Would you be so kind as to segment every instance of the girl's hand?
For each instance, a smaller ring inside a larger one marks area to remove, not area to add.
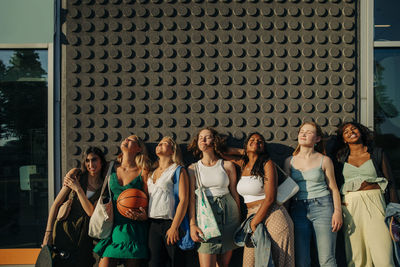
[[[41,247],[45,246],[46,245],[50,245],[48,246],[52,245],[52,232],[46,231],[45,234],[44,239],[43,239]]]
[[[133,220],[142,221],[147,220],[148,218],[147,214],[144,208],[142,207],[141,207],[137,210],[130,209],[126,211],[125,215]]]
[[[64,181],[63,185],[68,187],[72,190],[76,192],[78,192],[81,188],[81,186],[77,178],[75,177],[66,176],[64,179]]]
[[[179,241],[179,232],[177,228],[173,229],[171,226],[166,233],[167,243],[167,245],[172,245]]]
[[[191,237],[194,242],[202,242],[204,241],[202,237],[203,236],[203,232],[201,230],[197,225],[193,224],[191,225],[190,226],[190,233]]]
[[[253,233],[254,233],[256,229],[258,224],[260,223],[256,222],[255,222],[254,218],[250,223],[250,227],[251,227]]]
[[[335,210],[332,216],[332,232],[338,232],[341,227],[343,223],[342,215],[341,211]]]

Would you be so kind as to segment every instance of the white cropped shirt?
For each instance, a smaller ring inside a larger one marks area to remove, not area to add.
[[[245,203],[248,203],[263,199],[265,198],[265,193],[264,189],[263,184],[258,176],[242,176],[237,184],[237,190],[239,194],[243,197]]]
[[[176,168],[179,166],[175,163],[166,168],[160,176],[155,183],[153,179],[154,173],[150,177],[147,182],[149,195],[148,217],[156,219],[169,219],[173,220],[175,213],[175,198],[173,190],[174,185],[173,182],[173,178]]]
[[[229,193],[229,178],[223,166],[223,160],[219,159],[215,165],[211,166],[205,166],[199,159],[198,164],[198,168],[201,182],[207,196],[222,196]]]

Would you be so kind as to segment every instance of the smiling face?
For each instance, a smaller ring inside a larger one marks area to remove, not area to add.
[[[342,138],[343,136],[343,141],[346,143],[353,144],[361,142],[361,134],[360,130],[354,125],[352,124],[348,124],[344,126],[343,131]]]
[[[246,148],[246,152],[254,152],[258,154],[264,151],[264,146],[265,146],[263,138],[258,134],[255,134],[251,135],[247,143]]]
[[[209,149],[214,149],[214,137],[211,131],[207,129],[203,129],[199,134],[198,139],[198,143],[197,143],[199,150],[203,152]]]
[[[122,152],[133,153],[135,154],[142,151],[142,149],[139,144],[139,140],[138,140],[137,136],[133,135],[128,137],[123,140],[120,147]]]
[[[89,153],[85,160],[85,166],[88,172],[91,176],[94,176],[98,174],[101,170],[102,166],[101,161],[99,156],[94,153]]]
[[[299,133],[298,134],[298,141],[299,145],[306,146],[313,146],[321,140],[321,137],[317,135],[317,130],[313,125],[309,124],[304,124],[300,129]]]
[[[157,157],[158,156],[169,156],[173,155],[174,151],[173,149],[173,145],[169,140],[168,138],[163,138],[159,143],[155,149]]]

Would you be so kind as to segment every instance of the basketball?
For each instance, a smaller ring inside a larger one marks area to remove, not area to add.
[[[122,192],[119,196],[117,200],[117,208],[120,214],[126,217],[125,215],[126,211],[130,209],[137,210],[142,206],[145,210],[148,205],[148,199],[146,194],[142,191],[138,189],[132,188],[131,189],[127,189]]]

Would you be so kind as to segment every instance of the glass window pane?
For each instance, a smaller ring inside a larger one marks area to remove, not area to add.
[[[47,50],[18,49],[20,50],[0,50],[0,181],[0,248],[19,248],[40,247],[46,222],[48,209],[47,123]]]
[[[400,0],[374,0],[374,22],[375,26],[374,41],[400,41],[400,22],[398,12],[400,9]]]
[[[389,155],[392,169],[398,182],[400,178],[400,165],[396,163],[400,162],[400,75],[400,48],[375,48],[374,75],[374,120],[375,130],[377,134],[377,143],[385,149]]]

